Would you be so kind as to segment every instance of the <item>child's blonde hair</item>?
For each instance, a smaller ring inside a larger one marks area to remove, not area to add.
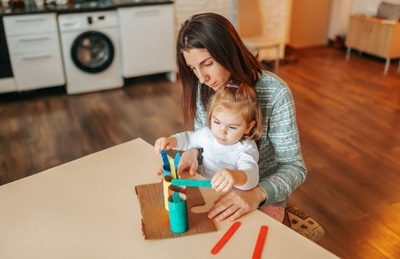
[[[211,121],[213,112],[218,109],[223,108],[227,109],[231,111],[239,116],[242,116],[248,126],[254,119],[255,124],[248,134],[244,135],[242,139],[255,140],[259,139],[262,135],[263,131],[262,120],[262,115],[260,105],[258,100],[258,96],[253,88],[244,84],[236,85],[237,84],[228,83],[227,85],[222,87],[217,90],[213,96],[208,104],[207,122],[207,126],[211,128]]]

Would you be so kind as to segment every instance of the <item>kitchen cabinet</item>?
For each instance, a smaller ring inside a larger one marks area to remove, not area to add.
[[[11,65],[13,70],[16,87],[18,91],[28,90],[47,87],[65,85],[65,80],[62,63],[57,23],[56,18],[56,14],[51,14],[37,14],[8,16],[3,18],[7,42],[9,49]]]
[[[354,48],[360,51],[382,58],[386,59],[386,64],[384,70],[384,74],[386,74],[390,64],[390,60],[396,58],[400,58],[400,23],[395,21],[382,19],[374,17],[370,17],[362,15],[355,15],[350,18],[349,27],[346,40],[347,50],[346,59],[348,60],[350,55],[351,49]],[[400,63],[399,68],[400,70]]]
[[[7,78],[0,78],[0,93],[15,92],[16,90],[15,82],[13,77],[9,77]]]
[[[169,72],[171,76],[174,75],[176,70],[174,52],[174,30],[173,9],[172,5],[150,5],[152,6],[129,7],[117,9],[119,19],[122,60],[122,74],[124,78],[140,76],[159,73]],[[171,77],[170,80],[174,80],[174,76]]]

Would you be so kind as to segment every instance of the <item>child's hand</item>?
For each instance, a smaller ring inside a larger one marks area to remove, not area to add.
[[[158,139],[157,139],[154,146],[155,146],[155,150],[157,154],[160,154],[161,150],[169,150],[177,146],[177,140],[173,137],[162,137]]]
[[[226,169],[222,169],[221,171],[217,172],[211,180],[212,187],[215,191],[220,192],[218,191],[226,192],[230,190],[236,183],[234,175],[232,170]]]
[[[195,175],[198,168],[198,161],[197,157],[199,153],[198,149],[194,148],[192,148],[182,153],[181,158],[180,158],[177,170],[178,174],[180,174],[185,171],[189,171],[189,174],[193,176]]]

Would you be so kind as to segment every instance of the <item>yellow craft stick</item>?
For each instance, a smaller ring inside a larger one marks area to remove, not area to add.
[[[177,179],[177,175],[175,170],[174,161],[172,158],[169,160],[170,164],[172,177],[173,179]]]

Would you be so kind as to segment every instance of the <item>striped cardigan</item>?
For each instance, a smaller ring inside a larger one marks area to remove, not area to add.
[[[263,117],[264,131],[260,140],[258,140],[260,154],[259,159],[260,181],[258,186],[264,190],[267,196],[266,200],[261,206],[280,203],[286,200],[289,196],[300,184],[304,182],[307,175],[307,170],[304,163],[301,152],[299,134],[296,122],[295,110],[295,106],[292,94],[287,84],[274,74],[264,70],[260,79],[255,86],[261,106]],[[200,101],[199,96],[200,91],[197,91],[197,111],[194,128],[197,130],[206,126],[206,112]],[[199,84],[199,90],[201,85]]]

